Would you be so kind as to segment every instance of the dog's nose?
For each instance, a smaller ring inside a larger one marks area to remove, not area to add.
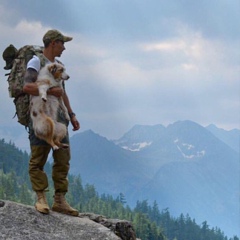
[[[62,76],[62,80],[67,80],[71,77],[67,74],[63,74]]]

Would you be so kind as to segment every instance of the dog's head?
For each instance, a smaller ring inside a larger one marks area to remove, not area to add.
[[[48,69],[49,71],[53,76],[55,80],[67,80],[69,79],[69,75],[65,72],[65,70],[64,66],[58,63],[51,63],[53,64],[49,64]]]

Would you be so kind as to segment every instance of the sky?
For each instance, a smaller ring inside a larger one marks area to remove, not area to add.
[[[27,44],[42,45],[42,37],[48,29],[57,29],[66,35],[73,37],[73,41],[65,43],[66,48],[60,59],[65,65],[70,78],[66,84],[67,93],[74,111],[81,125],[81,131],[91,129],[95,132],[109,139],[118,139],[136,124],[145,125],[161,124],[166,126],[180,120],[192,120],[203,126],[214,124],[218,127],[229,130],[240,127],[240,85],[239,81],[240,73],[240,0],[234,0],[85,0],[44,0],[40,1],[26,0],[0,0],[0,30],[1,36],[0,47],[1,53],[10,43],[19,48]],[[14,113],[14,107],[12,99],[8,97],[8,86],[5,75],[4,61],[0,60],[1,77],[0,100],[0,125],[7,128],[19,125],[15,119],[11,119]],[[70,135],[74,133],[70,129]]]

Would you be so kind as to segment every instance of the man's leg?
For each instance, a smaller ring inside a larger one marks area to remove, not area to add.
[[[44,171],[44,166],[47,160],[51,147],[47,145],[33,145],[35,146],[31,146],[31,156],[29,164],[29,173],[32,186],[33,190],[35,191],[37,195],[37,199],[38,199],[35,205],[35,208],[40,212],[45,213],[49,213],[49,207],[46,200],[45,191],[48,187],[48,181],[46,173]]]
[[[68,190],[68,180],[67,176],[69,171],[70,151],[70,149],[64,149],[60,148],[60,149],[53,151],[53,157],[54,161],[52,171],[52,178],[54,183],[54,187],[56,192],[67,192]]]
[[[65,195],[68,190],[68,181],[67,177],[69,169],[70,153],[70,148],[66,149],[62,149],[56,150],[53,153],[54,162],[53,167],[52,176],[54,184],[55,190],[54,202],[52,208],[52,210],[58,212],[74,216],[78,216],[79,212],[75,209],[74,209],[66,202]]]

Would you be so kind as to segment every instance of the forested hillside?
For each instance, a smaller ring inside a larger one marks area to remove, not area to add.
[[[190,216],[181,214],[178,218],[170,216],[171,209],[159,209],[155,201],[153,205],[149,205],[147,200],[141,201],[137,201],[134,210],[128,206],[124,196],[121,192],[117,198],[105,194],[99,195],[96,191],[94,186],[89,184],[83,185],[80,176],[69,175],[69,190],[67,197],[70,204],[75,207],[81,212],[92,212],[112,218],[124,219],[132,221],[136,230],[137,236],[143,240],[240,240],[237,236],[229,238],[218,228],[210,228],[206,220],[199,226]],[[0,142],[0,199],[5,199],[23,203],[33,205],[35,201],[35,195],[31,188],[28,175],[28,161],[29,157],[27,153],[20,150],[12,143],[6,143],[3,138]],[[48,162],[45,167],[45,170],[49,176],[49,180],[50,186],[47,195],[48,201],[51,206],[52,203],[53,189],[51,181],[51,166]]]

